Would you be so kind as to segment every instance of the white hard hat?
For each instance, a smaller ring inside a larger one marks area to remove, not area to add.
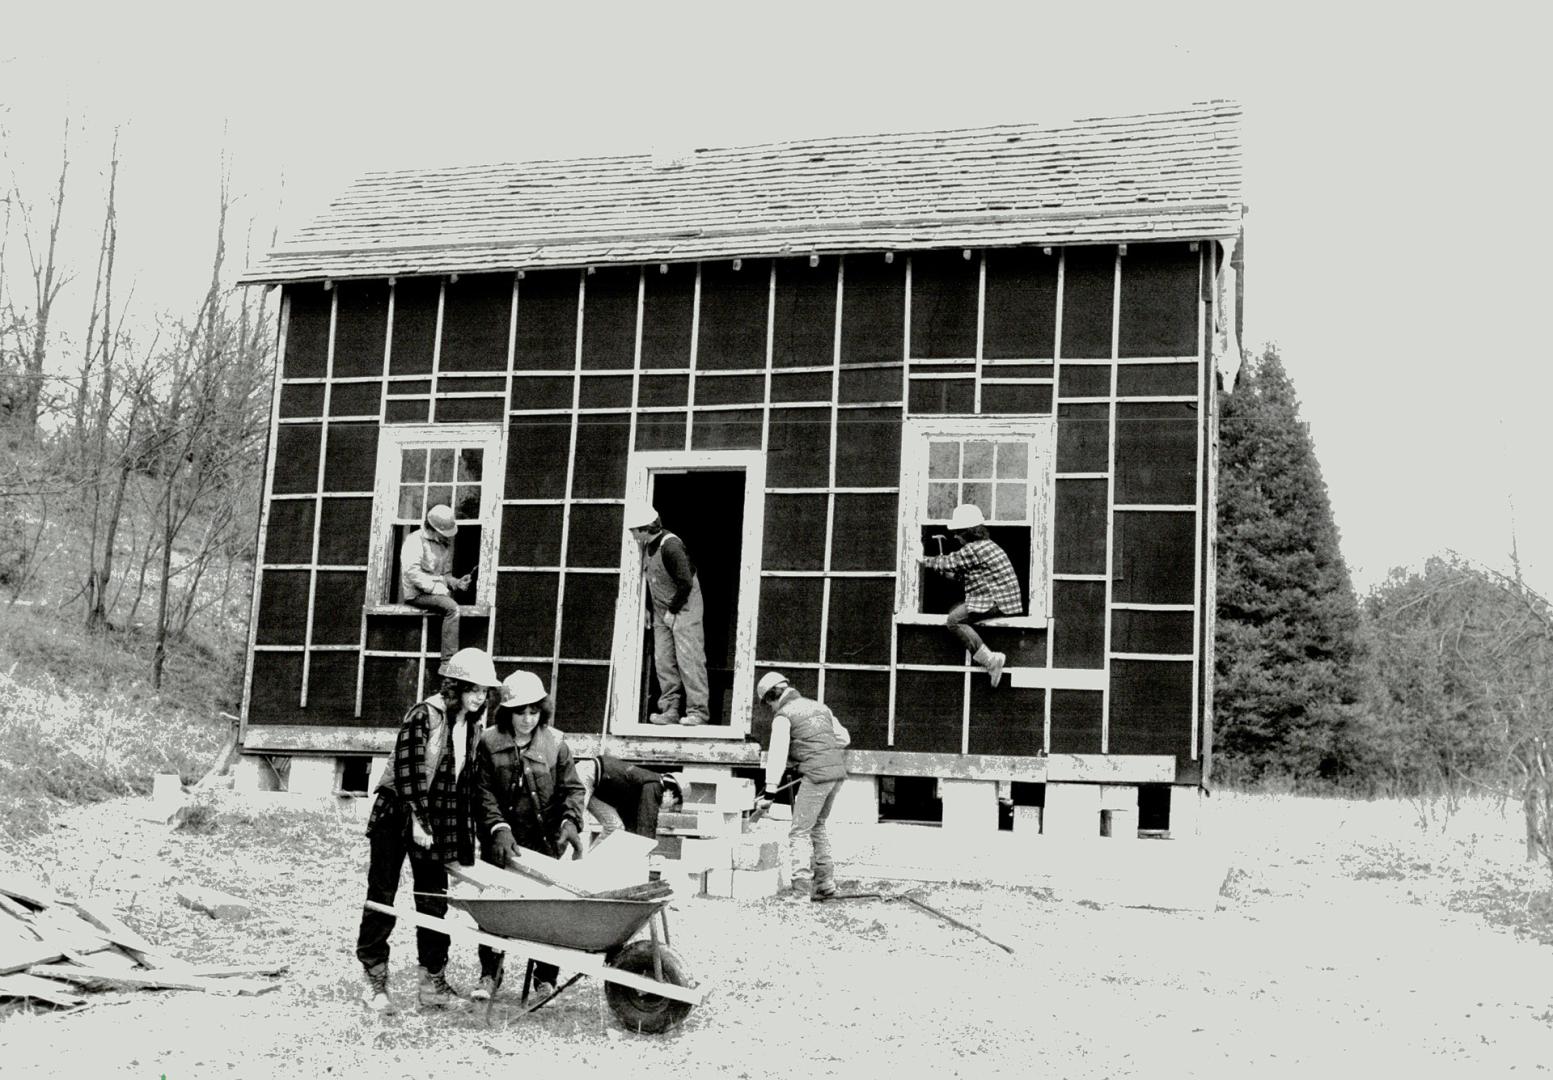
[[[503,707],[514,708],[541,702],[548,694],[541,679],[534,673],[524,670],[518,670],[509,675],[501,684],[501,696],[500,703]]]
[[[985,519],[982,510],[974,504],[961,504],[953,510],[948,526],[951,531],[958,531],[984,525]]]
[[[457,525],[454,512],[448,505],[435,505],[426,514],[425,523],[439,534],[445,537],[451,537],[457,533]]]
[[[624,527],[628,529],[648,527],[659,520],[659,515],[657,511],[647,499],[629,501],[625,511]]]
[[[761,677],[756,686],[756,700],[764,700],[767,694],[776,687],[788,683],[787,678],[781,672],[772,671]]]
[[[482,649],[472,647],[459,650],[441,664],[440,675],[444,678],[457,679],[478,687],[493,688],[500,685],[491,657]]]

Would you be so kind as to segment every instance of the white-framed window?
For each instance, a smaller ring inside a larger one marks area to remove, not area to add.
[[[500,460],[502,425],[459,424],[455,425],[395,425],[382,428],[379,443],[367,592],[368,606],[395,605],[403,601],[400,579],[400,549],[407,534],[420,527],[429,508],[446,504],[453,508],[459,528],[453,544],[453,572],[460,576],[475,570],[470,590],[453,595],[462,605],[490,605],[494,597],[502,464]]]
[[[900,566],[897,578],[896,619],[905,622],[937,622],[961,594],[957,586],[917,562],[917,553],[942,554],[953,550],[947,527],[954,507],[966,502],[982,509],[990,538],[1007,552],[1020,580],[1025,601],[1024,619],[1044,625],[1049,587],[1049,532],[1052,470],[1055,451],[1055,423],[1051,418],[937,417],[908,418],[904,431],[900,509]]]

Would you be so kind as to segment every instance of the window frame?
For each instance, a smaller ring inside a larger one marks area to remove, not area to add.
[[[990,417],[939,415],[908,417],[903,427],[898,550],[900,555],[896,583],[895,621],[899,624],[944,625],[945,615],[922,612],[922,570],[916,558],[921,549],[921,528],[927,519],[929,451],[932,440],[1022,441],[1029,447],[1030,520],[1031,536],[1025,615],[1014,617],[999,617],[988,621],[995,625],[1045,627],[1049,621],[1051,509],[1056,442],[1055,417]]]
[[[409,450],[480,448],[483,456],[480,511],[481,536],[474,604],[460,605],[464,613],[490,612],[494,602],[500,529],[501,487],[505,474],[505,463],[501,457],[503,427],[501,423],[480,424],[412,424],[385,426],[380,428],[366,591],[366,606],[369,612],[417,611],[421,610],[389,599],[392,582],[387,579],[391,558],[388,542],[396,514],[402,455]]]

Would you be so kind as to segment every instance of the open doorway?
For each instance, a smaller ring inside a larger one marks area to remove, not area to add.
[[[744,564],[746,475],[743,469],[694,469],[654,471],[651,498],[665,529],[681,537],[696,571],[703,598],[710,727],[727,727],[732,719],[741,574]],[[642,691],[636,703],[636,722],[646,724],[651,703],[657,700],[659,690],[655,668],[651,630],[644,632],[642,642]]]

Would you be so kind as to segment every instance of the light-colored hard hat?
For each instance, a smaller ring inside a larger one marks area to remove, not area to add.
[[[625,512],[624,527],[628,529],[648,527],[659,520],[659,514],[649,501],[642,499],[630,501],[627,506]]]
[[[982,510],[974,504],[961,504],[953,510],[948,526],[951,531],[958,531],[984,525],[985,519]]]
[[[540,702],[548,695],[542,680],[534,673],[524,670],[518,670],[509,675],[501,684],[501,694],[500,703],[503,707],[515,708]]]
[[[444,537],[453,537],[457,531],[457,525],[454,512],[448,505],[435,505],[426,513],[425,524]]]
[[[771,690],[788,682],[786,676],[779,672],[772,671],[761,677],[756,686],[756,699],[763,701]]]
[[[458,651],[441,664],[440,675],[444,678],[451,678],[460,680],[478,687],[493,688],[502,685],[496,674],[492,658],[482,649],[470,647]]]

